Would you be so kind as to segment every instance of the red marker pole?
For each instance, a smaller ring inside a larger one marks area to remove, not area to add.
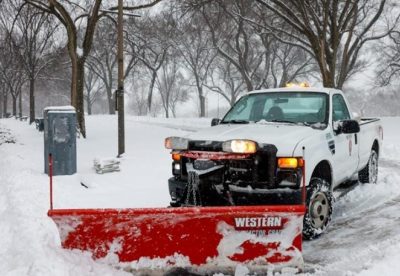
[[[306,206],[306,169],[305,152],[305,147],[303,147],[303,182],[302,193],[302,197],[303,205]]]
[[[53,210],[53,181],[52,176],[53,178],[53,173],[52,154],[50,153],[48,158],[49,160],[49,169],[50,185],[50,210]]]
[[[305,162],[303,159],[304,164],[303,162],[303,182],[302,193],[302,197],[303,205],[306,205],[306,182],[305,167]]]

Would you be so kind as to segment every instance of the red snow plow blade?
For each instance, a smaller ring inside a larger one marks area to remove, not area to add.
[[[47,213],[57,224],[61,237],[62,247],[70,249],[78,249],[92,252],[92,256],[97,259],[118,256],[119,262],[134,262],[131,267],[167,268],[172,266],[191,267],[212,266],[223,269],[241,264],[258,269],[273,264],[275,268],[293,266],[301,269],[303,265],[302,254],[302,224],[304,212],[304,206],[258,206],[212,207],[159,208],[137,209],[67,209],[51,210]]]
[[[49,155],[50,177],[50,209],[47,213],[57,225],[63,247],[67,249],[77,249],[91,252],[94,259],[102,259],[106,262],[114,263],[119,262],[120,266],[126,264],[128,269],[139,270],[168,270],[174,267],[182,267],[192,271],[203,272],[207,273],[211,271],[226,272],[232,272],[238,264],[245,265],[252,271],[278,270],[285,267],[303,268],[302,247],[302,236],[303,218],[305,211],[305,205],[247,206],[159,208],[117,209],[53,209],[52,184],[52,161]],[[305,191],[303,186],[303,198]]]

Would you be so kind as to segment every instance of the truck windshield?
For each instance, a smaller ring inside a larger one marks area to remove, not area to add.
[[[272,122],[301,123],[306,124],[327,123],[328,118],[327,113],[328,99],[328,95],[324,93],[312,92],[271,92],[269,93],[262,93],[246,95],[237,102],[225,116],[221,123],[238,123],[261,122],[263,121]]]

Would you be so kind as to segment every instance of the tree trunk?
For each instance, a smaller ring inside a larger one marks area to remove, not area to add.
[[[3,118],[4,116],[4,109],[3,111],[4,103],[4,91],[0,90],[0,118]]]
[[[232,96],[230,101],[230,105],[231,107],[235,104],[236,100],[236,97],[234,96]]]
[[[77,120],[80,130],[81,133],[84,138],[86,138],[85,120],[84,115],[84,80],[85,60],[80,58],[78,58],[76,72],[77,76],[76,77],[76,86],[75,107],[77,114]]]
[[[13,95],[12,96],[12,115],[15,116],[16,116],[17,112],[17,97]]]
[[[73,58],[71,54],[70,53],[71,61],[71,71],[72,69],[71,76],[71,105],[76,108],[77,108],[76,101],[77,103],[77,96],[76,98],[77,90],[77,85],[78,67],[78,61],[76,55]],[[78,110],[75,111],[78,112]]]
[[[197,74],[195,74],[196,80],[196,84],[198,92],[200,107],[200,117],[205,117],[205,98],[203,94],[203,88],[201,83],[200,82],[199,78]]]
[[[91,106],[92,106],[90,99],[90,93],[89,90],[86,98],[87,108],[88,115],[91,115],[92,114],[92,110]]]
[[[254,87],[251,80],[250,80],[246,71],[242,69],[241,71],[240,69],[240,72],[245,81],[247,90],[249,93],[249,91],[253,91],[254,89]]]
[[[321,71],[323,83],[324,88],[325,87],[332,88],[336,88],[335,85],[334,80],[329,73],[330,72],[323,72]]]
[[[108,77],[108,81],[104,83],[106,87],[106,91],[107,95],[108,103],[109,114],[112,115],[116,114],[116,105],[115,107],[116,102],[116,98],[114,98],[113,89],[112,91],[113,85],[113,73],[112,69],[110,70],[109,66],[107,72],[108,72],[107,77]]]
[[[333,78],[331,73],[332,72],[330,72],[323,55],[317,55],[317,59],[320,70],[321,75],[324,87],[333,88],[335,88],[335,80],[333,75]]]
[[[334,87],[340,90],[342,90],[345,80],[346,82],[346,77],[348,74],[347,70],[347,66],[344,65],[343,64],[337,80],[336,81],[336,87]]]
[[[8,94],[9,93],[5,92],[3,94],[3,117],[7,117],[7,113],[8,109],[7,110],[8,104],[7,106],[8,100]]]
[[[20,91],[19,94],[19,101],[18,105],[20,106],[18,106],[19,112],[19,117],[21,118],[23,113],[22,110],[22,91]]]
[[[109,87],[107,84],[106,88],[106,92],[107,94],[108,104],[109,114],[113,115],[114,113],[115,115],[115,102],[113,96],[112,87],[111,83]]]
[[[153,91],[155,83],[155,82],[157,76],[157,72],[155,71],[153,71],[150,85],[149,90],[147,102],[147,110],[149,115],[151,113],[152,99]],[[167,112],[168,114],[168,111]]]
[[[34,95],[35,85],[35,81],[34,77],[30,77],[29,82],[29,101],[30,105],[29,110],[29,115],[30,119],[29,120],[29,124],[32,124],[35,120],[35,100]]]
[[[288,82],[288,77],[287,70],[284,66],[281,79],[278,87],[285,87],[286,86]],[[273,87],[276,88],[277,88],[277,87]]]
[[[82,135],[82,137],[86,138],[86,134],[84,112],[84,71],[85,59],[78,57],[76,53],[75,54],[75,49],[69,49],[69,53],[71,60],[72,71],[71,82],[71,105],[76,109],[77,123],[79,128]]]
[[[167,98],[165,106],[166,118],[169,118],[169,101]],[[169,95],[166,96],[169,97]]]
[[[205,103],[205,97],[201,94],[199,95],[200,107],[200,117],[205,117],[205,108],[206,110]]]

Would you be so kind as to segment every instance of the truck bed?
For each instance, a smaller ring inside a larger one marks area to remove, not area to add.
[[[380,141],[382,140],[383,132],[381,124],[379,118],[361,118],[360,122],[360,133],[358,133],[359,147],[359,167],[358,165],[359,170],[363,169],[366,166],[370,156],[372,147],[376,140],[380,149]]]

